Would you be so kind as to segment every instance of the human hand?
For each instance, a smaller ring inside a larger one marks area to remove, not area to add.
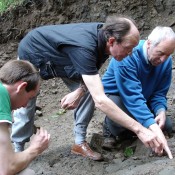
[[[156,147],[157,150],[160,150],[160,153],[163,149],[163,145],[158,137],[150,130],[144,127],[143,126],[140,132],[140,129],[138,133],[136,133],[138,137],[148,149],[150,147],[153,151]]]
[[[37,154],[37,155],[42,153],[44,150],[48,148],[50,139],[50,134],[48,134],[48,132],[44,129],[42,127],[39,129],[37,129],[37,131],[32,140],[31,141],[29,148],[31,150],[33,150],[31,151]]]
[[[173,157],[168,145],[167,141],[161,129],[157,124],[154,124],[150,126],[149,129],[155,134],[158,139],[159,143],[161,143],[163,148],[162,150],[157,147],[153,148],[153,149],[155,152],[156,153],[160,156],[164,153],[163,152],[164,149],[170,159],[174,158]]]
[[[166,118],[166,116],[165,111],[161,111],[155,118],[155,120],[158,125],[161,129],[163,129],[165,124]]]
[[[75,109],[78,105],[81,98],[84,94],[83,90],[80,88],[79,88],[74,91],[68,94],[61,99],[61,108],[70,110]]]

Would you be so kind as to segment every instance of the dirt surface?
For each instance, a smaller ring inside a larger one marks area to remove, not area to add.
[[[79,156],[71,155],[70,151],[71,147],[74,142],[73,131],[73,111],[68,111],[62,115],[58,114],[60,109],[59,102],[61,98],[69,92],[63,82],[59,78],[42,82],[40,94],[37,101],[37,105],[41,107],[41,111],[37,111],[35,124],[46,128],[51,133],[51,142],[48,150],[46,151],[31,163],[30,167],[35,170],[37,175],[96,175],[105,175],[109,174],[114,175],[171,175],[175,174],[175,159],[169,160],[167,156],[159,157],[152,154],[150,150],[144,147],[142,143],[138,140],[131,143],[131,140],[127,140],[118,144],[117,148],[109,152],[102,149],[100,145],[103,140],[102,135],[102,122],[105,115],[96,109],[92,120],[88,128],[87,140],[93,148],[100,152],[104,155],[104,161],[98,162],[83,158]],[[123,0],[117,1],[113,0],[109,1],[97,0],[34,0],[36,1],[29,0],[15,9],[11,9],[0,17],[0,22],[1,26],[0,31],[0,44],[1,48],[0,53],[0,66],[10,59],[16,59],[18,43],[28,31],[40,25],[79,22],[102,21],[103,23],[106,16],[112,14],[123,14],[128,15],[135,19],[138,25],[143,39],[156,25],[165,25],[175,27],[174,8],[175,10],[175,0],[158,0],[154,1],[148,0]],[[173,70],[173,78],[172,85],[168,94],[168,104],[169,108],[167,113],[174,121],[175,113],[175,106],[173,100],[175,85],[175,75]],[[175,138],[173,134],[171,137],[167,137],[169,145],[175,158]],[[127,159],[124,155],[124,151],[126,147],[130,147],[135,150],[134,154]],[[107,62],[100,71],[101,76],[106,68]]]

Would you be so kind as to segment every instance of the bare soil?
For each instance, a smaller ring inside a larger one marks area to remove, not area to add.
[[[175,161],[168,159],[166,155],[162,157],[157,157],[138,140],[131,142],[131,140],[124,141],[118,144],[117,148],[111,151],[103,150],[100,145],[103,140],[102,135],[102,122],[105,116],[103,113],[96,109],[92,120],[88,128],[87,140],[95,150],[101,152],[104,156],[104,161],[99,162],[90,160],[82,157],[70,154],[71,147],[74,143],[73,130],[74,123],[73,118],[73,111],[68,111],[62,115],[58,114],[60,107],[60,99],[69,92],[61,79],[57,78],[42,82],[40,94],[37,101],[37,105],[41,107],[41,114],[37,111],[35,125],[44,127],[51,133],[51,142],[48,149],[31,163],[30,167],[35,170],[37,175],[96,175],[171,175],[175,174]],[[166,25],[175,28],[174,10],[175,4],[175,0],[159,0],[155,1],[147,0],[133,0],[129,1],[123,0],[117,1],[113,0],[109,1],[95,0],[45,0],[26,0],[24,4],[14,9],[9,8],[9,11],[0,16],[0,22],[1,26],[0,31],[0,44],[1,48],[0,53],[0,66],[10,59],[16,59],[17,55],[17,50],[18,44],[27,32],[40,25],[79,22],[104,21],[106,16],[112,14],[124,14],[130,16],[135,19],[137,23],[143,39],[156,25]],[[173,99],[175,86],[175,75],[173,70],[173,75],[172,84],[167,97],[169,108],[166,115],[172,116],[173,121],[175,116],[174,103]],[[173,134],[167,138],[169,145],[174,156],[175,156],[175,138]],[[124,155],[124,151],[126,147],[130,147],[135,150],[134,154],[127,159]],[[100,73],[102,75],[106,68],[108,62],[101,68]]]

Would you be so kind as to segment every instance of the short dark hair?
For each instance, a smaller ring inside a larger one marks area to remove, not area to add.
[[[102,29],[104,33],[106,40],[107,41],[110,37],[114,37],[118,43],[120,43],[124,40],[123,39],[127,34],[130,31],[131,27],[131,22],[130,24],[129,20],[135,25],[135,21],[130,18],[122,16],[108,16],[104,25]]]
[[[36,89],[37,86],[40,80],[40,77],[39,73],[34,66],[34,65],[27,61],[21,60],[12,60],[10,61],[9,61],[2,66],[0,70],[0,81],[5,84],[10,85],[11,85],[19,81],[22,81],[27,82],[26,91],[28,92],[32,90]]]

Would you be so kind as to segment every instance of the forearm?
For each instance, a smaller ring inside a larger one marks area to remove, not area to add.
[[[132,118],[130,117],[125,113],[111,100],[105,95],[104,90],[99,76],[98,74],[96,75],[91,76],[85,75],[83,75],[83,79],[95,103],[95,106],[105,113],[110,119],[128,129],[136,133],[138,133],[141,127],[144,127],[141,125]]]
[[[38,154],[36,150],[33,150],[28,148],[28,149],[25,150],[25,151],[17,153],[14,153],[13,161],[12,165],[13,169],[13,172],[17,173],[26,168],[32,161],[33,160],[38,156]]]
[[[132,118],[129,116],[124,112],[112,101],[106,96],[107,97],[102,97],[101,101],[100,102],[100,98],[96,98],[99,99],[95,101],[95,103],[96,107],[103,111],[107,116],[115,122],[118,123],[124,127],[136,133],[140,132],[143,127],[143,126],[136,121]]]
[[[11,143],[9,134],[7,129],[5,128],[7,130],[2,130],[1,128],[2,134],[2,136],[0,133],[0,149],[0,172],[3,174],[13,175],[27,167],[32,160],[36,157],[37,153],[38,152],[31,151],[27,149],[27,150],[20,153],[15,153],[13,150]]]
[[[26,150],[20,153],[16,153],[15,155],[15,159],[17,160],[16,166],[18,169],[19,170],[26,168],[32,160],[40,154],[46,149],[47,149],[49,145],[50,135],[45,129],[41,127],[39,130],[38,128],[36,133],[31,140],[30,145]]]
[[[4,150],[0,150],[2,151],[0,154],[1,154],[0,167],[1,173],[4,174],[13,175],[21,171],[27,167],[31,162],[38,154],[34,151],[26,150],[22,152],[18,153],[13,152],[12,146],[11,148],[6,147],[8,151]]]
[[[11,143],[10,136],[7,125],[4,124],[3,126],[1,123],[0,130],[0,173],[4,175],[6,174],[11,175],[13,175],[21,171],[28,166],[33,159],[44,151],[48,146],[50,138],[50,134],[46,133],[48,132],[42,128],[39,129],[41,130],[37,130],[37,132],[31,141],[30,146],[24,151],[19,153],[15,153],[13,150]]]

